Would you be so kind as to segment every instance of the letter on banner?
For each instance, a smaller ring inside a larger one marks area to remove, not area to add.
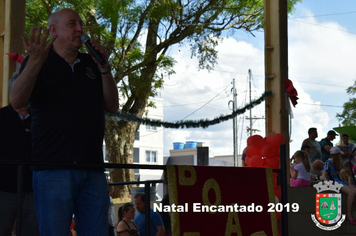
[[[195,184],[196,182],[196,172],[193,166],[178,166],[179,181],[179,185],[184,186],[191,186]],[[188,172],[190,175],[191,176],[187,176]]]

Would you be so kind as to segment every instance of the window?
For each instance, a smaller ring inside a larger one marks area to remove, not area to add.
[[[134,148],[133,151],[133,163],[139,163],[139,148]],[[134,173],[135,179],[137,182],[139,178],[139,169],[134,169]]]
[[[149,163],[156,163],[157,161],[157,152],[155,151],[146,151],[146,162]]]
[[[133,163],[139,163],[139,148],[134,148],[133,151]]]
[[[148,124],[146,124],[146,130],[151,130],[156,131],[157,130],[157,126]]]
[[[140,132],[138,129],[135,136],[135,140],[139,141],[140,139]]]

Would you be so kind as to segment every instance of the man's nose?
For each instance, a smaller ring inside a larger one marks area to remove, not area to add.
[[[82,25],[79,23],[77,23],[76,27],[76,31],[84,32],[83,31],[83,25]]]

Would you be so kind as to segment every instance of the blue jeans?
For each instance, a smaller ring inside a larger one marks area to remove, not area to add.
[[[70,233],[70,227],[73,214],[76,216],[76,229],[78,235],[93,236],[107,236],[109,198],[107,182],[104,171],[94,170],[60,169],[58,170],[45,170],[33,172],[33,186],[35,198],[36,211],[38,219],[39,227],[41,236],[68,236]]]

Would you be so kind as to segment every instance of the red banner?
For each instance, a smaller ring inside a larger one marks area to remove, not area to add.
[[[266,168],[213,167],[207,166],[168,166],[167,171],[170,201],[170,206],[160,210],[170,211],[173,235],[175,236],[222,235],[228,236],[232,235],[236,236],[255,235],[278,235],[277,220],[276,214],[274,210],[275,199],[274,194],[272,169]]]

